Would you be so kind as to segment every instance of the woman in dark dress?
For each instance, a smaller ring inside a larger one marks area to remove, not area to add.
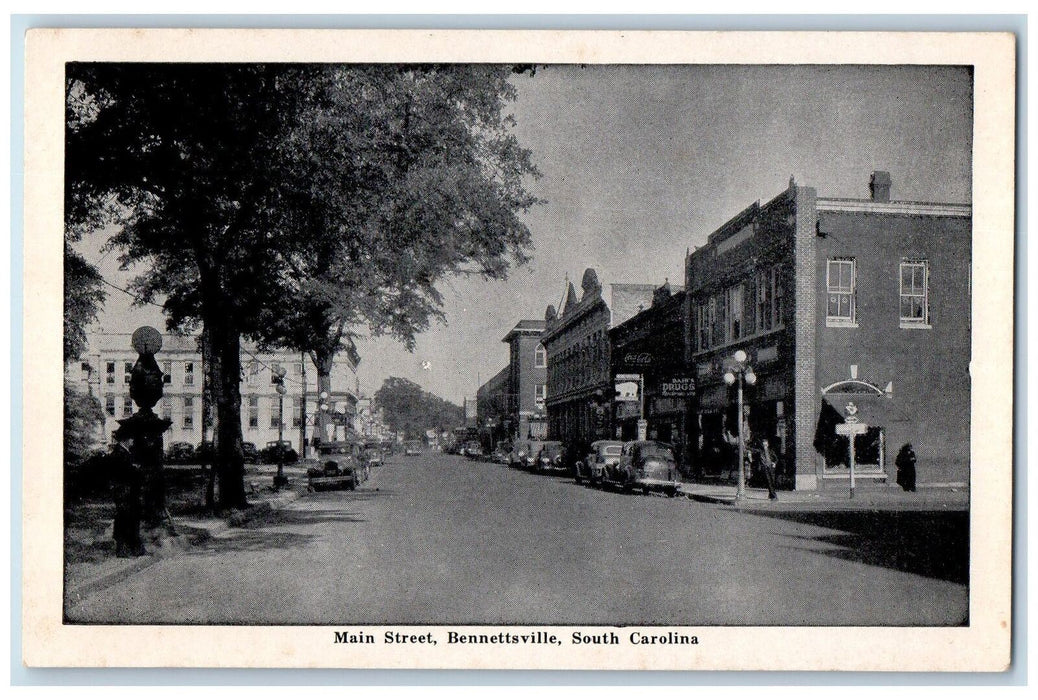
[[[896,482],[907,492],[916,492],[916,456],[912,448],[911,443],[906,443],[900,450],[896,458],[895,462],[897,470]]]

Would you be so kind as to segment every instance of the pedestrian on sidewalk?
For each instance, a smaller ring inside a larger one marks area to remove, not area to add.
[[[113,528],[113,538],[116,544],[116,554],[120,557],[132,557],[146,554],[140,532],[142,509],[141,503],[142,477],[139,465],[135,463],[132,454],[134,438],[129,429],[122,426],[113,433],[116,443],[109,456],[109,473],[111,478],[113,499],[115,507],[115,516]]]
[[[895,460],[895,464],[897,468],[896,483],[902,487],[905,492],[916,492],[916,456],[913,450],[911,443],[906,443],[900,450]]]
[[[766,480],[770,500],[777,500],[776,483],[776,462],[777,458],[774,452],[770,446],[767,438],[761,438],[758,449],[758,459],[763,473]]]

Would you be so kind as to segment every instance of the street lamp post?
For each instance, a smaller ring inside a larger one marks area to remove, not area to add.
[[[744,403],[743,388],[744,382],[751,386],[755,384],[757,378],[752,368],[748,363],[748,357],[745,351],[740,349],[733,354],[731,364],[724,376],[725,383],[730,386],[737,382],[738,438],[738,469],[736,501],[745,497],[745,462]]]
[[[278,365],[273,368],[275,378],[276,390],[278,394],[279,410],[278,433],[278,465],[277,473],[274,479],[275,490],[287,485],[287,480],[284,474],[284,468],[285,449],[283,443],[283,438],[284,418],[283,414],[284,396],[287,391],[284,385],[284,378],[287,372],[282,366]]]

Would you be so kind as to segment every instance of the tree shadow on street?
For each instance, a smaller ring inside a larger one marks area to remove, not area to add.
[[[275,549],[282,550],[299,549],[305,547],[316,538],[316,535],[281,532],[268,532],[239,529],[230,532],[222,536],[208,540],[189,551],[187,556],[208,556],[233,552],[256,552]]]
[[[965,585],[969,584],[969,513],[960,511],[863,511],[837,511],[833,512],[760,512],[754,514],[840,531],[836,534],[812,536],[782,534],[804,541],[835,546],[816,548],[817,553],[832,557],[896,570]]]
[[[241,529],[253,530],[288,525],[314,525],[324,523],[365,523],[366,519],[358,517],[359,514],[338,510],[325,510],[309,511],[293,509],[282,509],[265,514],[262,518],[254,519],[242,525]]]

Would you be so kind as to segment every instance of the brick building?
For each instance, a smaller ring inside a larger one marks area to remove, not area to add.
[[[308,442],[314,437],[314,418],[319,408],[316,370],[309,360],[304,361],[299,353],[279,351],[261,352],[251,345],[242,344],[241,412],[243,440],[261,447],[268,441],[276,440],[283,410],[283,436],[298,450],[304,436]],[[197,336],[163,335],[163,348],[156,355],[156,360],[165,377],[164,396],[154,408],[156,414],[173,422],[164,436],[166,447],[175,442],[189,442],[196,447],[203,439],[202,393],[204,372]],[[104,423],[97,438],[103,444],[118,425],[117,420],[131,415],[137,410],[129,395],[130,372],[138,357],[130,343],[130,334],[97,332],[88,335],[88,351],[68,368],[70,380],[100,400],[104,415]],[[326,403],[330,415],[327,438],[344,437],[348,428],[352,429],[357,415],[359,353],[352,347],[338,354],[332,373],[333,396]],[[287,391],[281,404],[271,378],[275,364],[287,369],[284,384]],[[213,439],[210,430],[206,438]]]
[[[689,462],[684,448],[689,445],[687,399],[694,391],[694,380],[686,370],[685,344],[686,330],[685,295],[682,287],[672,289],[668,282],[654,290],[651,306],[609,330],[613,376],[641,376],[645,394],[636,401],[616,401],[614,408],[615,435],[624,440],[634,440],[637,436],[637,421],[644,416],[647,422],[647,438],[674,444],[683,469]]]
[[[969,467],[971,210],[970,205],[890,201],[890,175],[876,171],[870,183],[871,197],[862,200],[818,197],[814,188],[794,184],[763,206],[756,202],[709,236],[707,244],[686,257],[687,345],[698,388],[692,403],[695,467],[704,477],[724,472],[730,453],[723,440],[724,431],[738,432],[734,393],[722,380],[736,350],[745,350],[758,380],[746,393],[746,419],[752,436],[770,436],[779,454],[781,481],[797,490],[847,486],[849,439],[835,435],[835,425],[848,420],[868,425],[866,432],[854,438],[858,478],[892,481],[894,456],[901,445],[911,441],[918,457],[920,482],[951,483],[967,481]]]
[[[505,439],[543,438],[547,436],[547,417],[545,404],[547,357],[540,339],[546,325],[543,321],[526,319],[518,322],[501,341],[509,345],[509,360],[505,390],[507,409]]]
[[[614,284],[610,285],[611,305],[603,298],[603,290],[594,269],[588,268],[584,273],[581,284],[582,292],[579,299],[572,283],[568,283],[559,312],[551,305],[546,310],[545,329],[541,339],[546,351],[548,367],[547,384],[548,437],[567,443],[585,443],[612,436],[613,432],[608,403],[614,392],[608,331],[613,324],[621,323],[651,304],[654,285]]]
[[[476,397],[477,411],[477,422],[484,450],[491,451],[496,443],[508,439],[508,420],[509,416],[508,389],[510,366],[506,366],[489,380],[478,388]]]

